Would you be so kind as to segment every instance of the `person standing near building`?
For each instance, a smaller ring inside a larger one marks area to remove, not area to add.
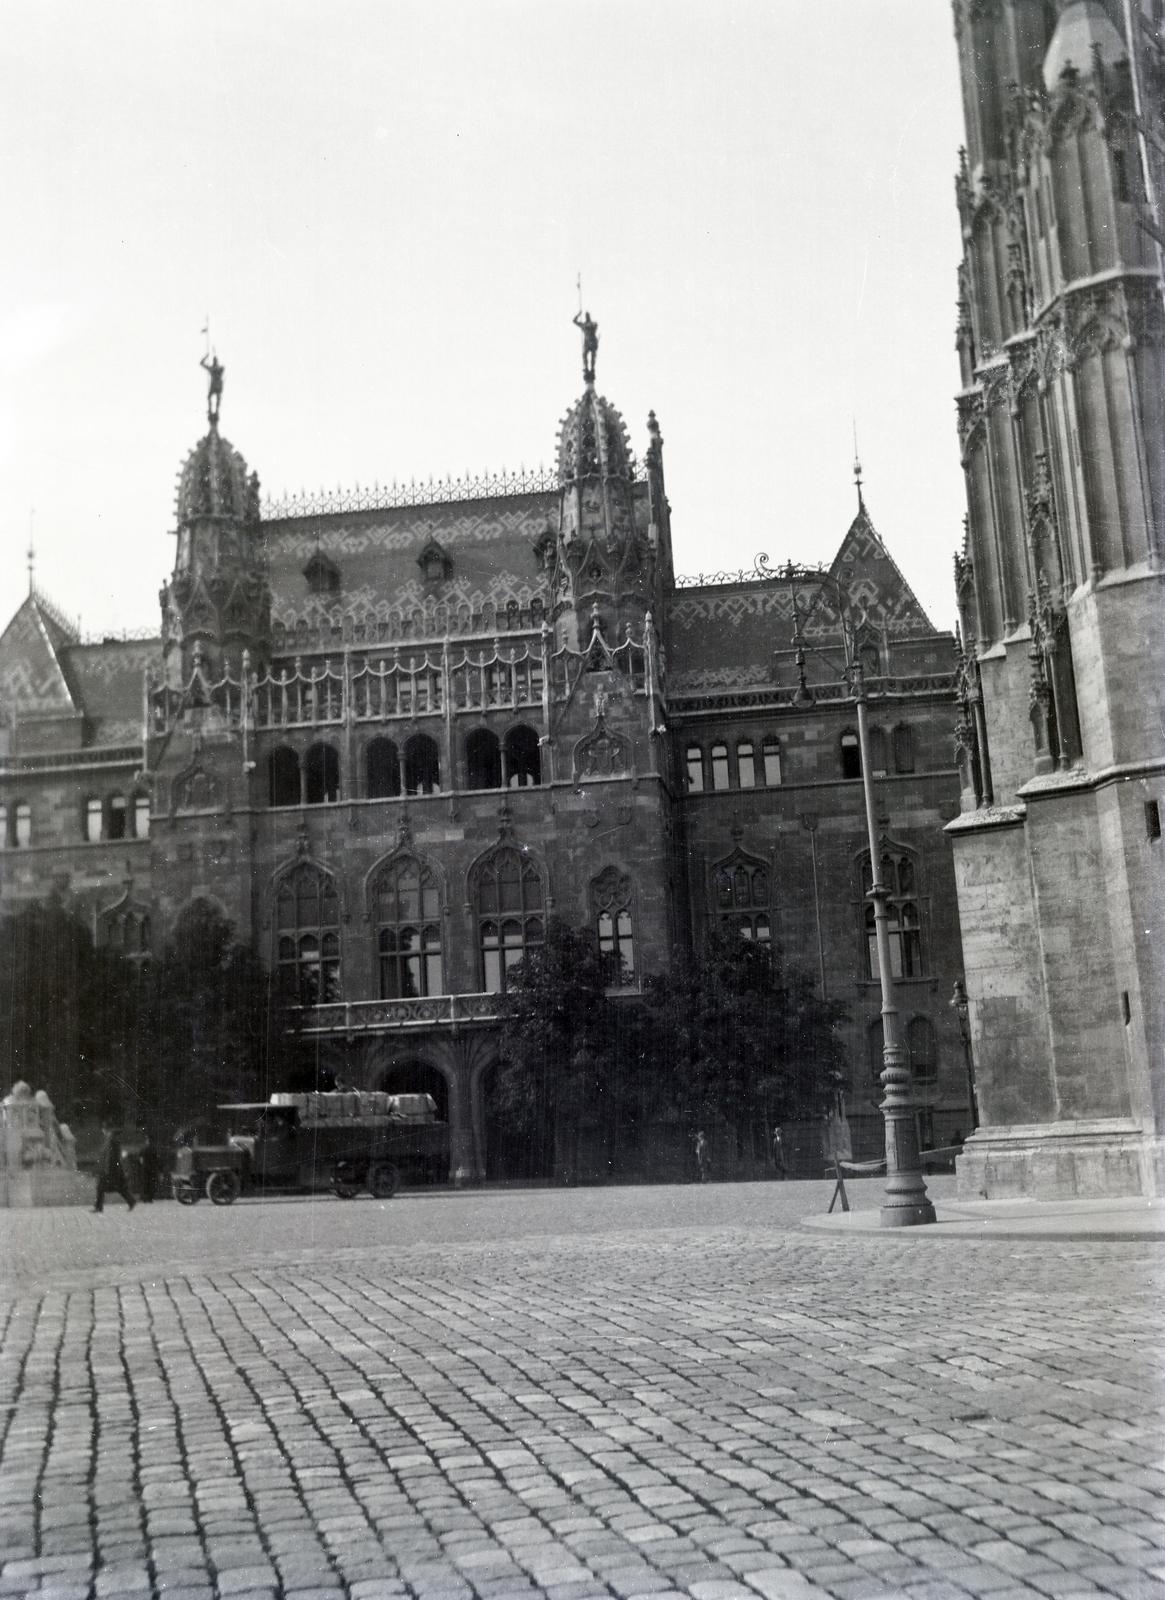
[[[777,1125],[773,1130],[772,1139],[772,1155],[776,1178],[784,1180],[787,1175],[787,1163],[781,1126]]]
[[[701,1128],[695,1133],[694,1148],[699,1180],[702,1183],[709,1181],[710,1171],[709,1146],[704,1130]]]
[[[119,1129],[105,1122],[102,1127],[103,1138],[99,1156],[94,1212],[99,1214],[103,1211],[105,1195],[110,1191],[120,1194],[132,1212],[135,1201],[128,1184],[122,1155]]]

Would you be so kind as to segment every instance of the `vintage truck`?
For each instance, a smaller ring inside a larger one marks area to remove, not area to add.
[[[171,1180],[173,1197],[186,1206],[195,1204],[204,1194],[216,1205],[231,1205],[241,1194],[270,1191],[307,1192],[330,1188],[339,1198],[352,1199],[365,1187],[378,1199],[392,1198],[402,1181],[439,1182],[447,1176],[449,1161],[448,1125],[437,1118],[435,1101],[428,1094],[333,1092],[304,1094],[276,1093],[266,1102],[228,1104],[218,1107],[229,1131],[220,1143],[182,1142],[177,1146]]]

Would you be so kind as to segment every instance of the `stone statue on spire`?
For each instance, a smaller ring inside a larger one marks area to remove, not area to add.
[[[598,344],[597,324],[590,316],[589,311],[579,311],[572,320],[575,326],[579,327],[583,336],[583,367],[584,381],[591,385],[595,380],[595,366]]]
[[[201,359],[200,364],[208,373],[208,405],[207,412],[208,420],[212,426],[217,426],[223,386],[224,366],[219,363],[215,352],[209,352]]]

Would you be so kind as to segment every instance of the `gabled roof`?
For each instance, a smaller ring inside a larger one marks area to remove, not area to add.
[[[883,628],[896,637],[922,637],[934,634],[936,630],[873,525],[863,500],[859,495],[859,508],[829,568],[830,574],[841,581],[859,615],[864,611],[873,626]]]
[[[0,698],[9,713],[55,716],[77,716],[80,712],[61,654],[77,641],[77,634],[46,599],[33,590],[21,605],[0,637]]]

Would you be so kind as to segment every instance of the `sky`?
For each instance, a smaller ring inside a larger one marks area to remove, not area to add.
[[[962,130],[950,5],[939,0],[333,0],[4,0],[0,38],[0,175],[5,235],[0,271],[0,628],[27,594],[30,533],[37,586],[91,635],[156,629],[159,587],[172,569],[175,474],[205,427],[204,325],[226,370],[221,427],[272,494],[552,464],[559,418],[582,390],[577,288],[599,327],[598,388],[620,409],[642,457],[649,408],[661,422],[677,572],[750,568],[754,559],[829,561],[857,507],[852,474],[855,424],[867,505],[876,526],[936,624],[953,625],[952,561],[965,511],[954,414],[956,269],[960,245],[952,182]]]

